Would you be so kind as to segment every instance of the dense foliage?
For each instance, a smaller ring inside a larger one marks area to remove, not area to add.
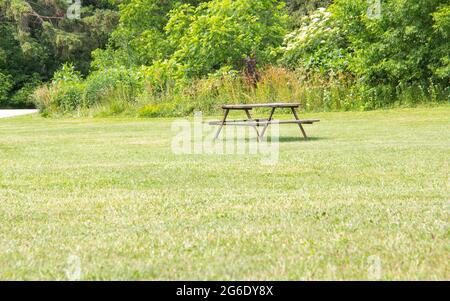
[[[70,62],[74,63],[81,72],[88,74],[92,51],[105,45],[118,20],[118,14],[112,1],[106,0],[89,0],[81,1],[80,19],[66,17],[68,12],[75,14],[70,9],[74,1],[46,0],[0,0],[0,106],[31,106],[29,95],[37,85],[49,80],[53,74],[63,63]]]
[[[349,69],[356,74],[365,77],[371,84],[391,84],[396,85],[403,83],[425,82],[431,80],[446,83],[450,80],[450,73],[448,73],[448,62],[445,62],[445,56],[448,56],[449,44],[448,33],[441,22],[436,22],[436,16],[447,11],[447,21],[449,16],[448,11],[450,5],[447,0],[417,0],[413,1],[393,0],[383,2],[381,16],[377,18],[367,18],[366,0],[350,1],[338,0],[331,8],[337,24],[346,34],[351,46],[353,53],[350,59]],[[359,18],[349,18],[350,15],[358,16]],[[447,69],[447,73],[443,70]]]
[[[302,17],[312,14],[319,8],[326,8],[333,0],[286,0],[286,6],[289,12],[292,17],[292,24],[297,27],[302,25]]]
[[[446,84],[450,80],[448,56],[449,44],[449,3],[445,0],[418,0],[413,2],[400,0],[392,0],[383,2],[381,15],[371,17],[368,13],[367,0],[336,0],[327,11],[321,10],[303,19],[303,26],[288,36],[286,40],[286,53],[284,59],[286,65],[324,72],[346,71],[356,75],[364,81],[373,85],[386,84],[397,85],[401,84],[422,83],[431,80]]]
[[[445,0],[289,0],[285,1],[271,0],[130,0],[112,1],[85,1],[81,20],[52,19],[36,22],[24,29],[18,26],[16,8],[3,2],[2,11],[5,17],[17,21],[1,25],[4,31],[0,56],[0,101],[11,101],[11,90],[20,95],[18,87],[30,90],[40,81],[46,81],[61,63],[67,63],[55,75],[51,83],[43,86],[34,93],[36,104],[46,113],[56,113],[103,111],[107,114],[126,112],[142,112],[147,116],[185,114],[195,109],[210,110],[219,103],[227,101],[301,101],[307,109],[370,109],[394,104],[409,105],[419,102],[449,100],[450,64],[449,54],[450,4]],[[12,59],[21,63],[27,78],[17,85],[19,79],[5,62]],[[50,8],[58,7],[57,0],[41,0]],[[117,14],[114,10],[117,4],[120,18],[114,27]],[[7,3],[25,3],[25,0],[14,0]],[[35,18],[32,12],[28,10],[28,18]],[[46,12],[50,15],[58,14],[56,10]]]
[[[273,62],[278,53],[285,33],[288,17],[278,0],[215,0],[198,3],[200,1],[179,1],[138,0],[122,2],[121,7],[121,21],[119,27],[112,35],[110,48],[96,51],[93,65],[98,69],[105,69],[111,66],[111,61],[116,66],[136,67],[143,65],[147,66],[164,64],[177,65],[190,77],[206,75],[223,67],[239,70],[242,66],[246,56],[256,56],[262,63]]]

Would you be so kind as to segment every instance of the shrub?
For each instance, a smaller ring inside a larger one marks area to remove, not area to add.
[[[80,73],[76,71],[73,65],[69,64],[64,64],[61,69],[54,73],[54,77],[51,83],[38,87],[31,96],[32,101],[41,112],[42,114],[47,115],[54,113],[68,113],[81,108],[83,103],[84,85]]]
[[[126,114],[128,115],[132,113],[134,109],[133,105],[128,102],[114,96],[118,94],[114,91],[110,92],[111,97],[106,97],[104,101],[94,106],[92,111],[94,116],[102,117],[115,116]]]
[[[439,47],[434,48],[433,54],[437,59],[434,66],[431,67],[434,73],[439,79],[448,80],[450,79],[450,57],[448,49],[448,43],[443,42]],[[450,34],[450,4],[442,5],[439,10],[433,13],[433,19],[434,23],[433,27],[438,38],[440,37],[443,41],[448,41]]]
[[[124,101],[132,102],[143,90],[144,83],[143,76],[139,71],[132,69],[128,69],[124,67],[116,67],[93,72],[86,80],[85,85],[84,106],[90,107],[97,103],[101,103],[105,97],[111,97],[111,91],[117,91],[117,96],[123,98]]]
[[[32,98],[35,105],[39,110],[43,116],[47,116],[54,112],[58,111],[58,108],[55,103],[54,98],[57,93],[58,87],[54,85],[45,84],[35,89],[32,95]]]
[[[448,79],[445,75],[445,59],[448,54],[448,40],[445,36],[445,30],[448,18],[448,11],[444,8],[449,5],[447,0],[419,0],[411,1],[397,0],[381,1],[381,15],[370,15],[368,11],[371,1],[361,0],[335,0],[329,9],[333,20],[345,35],[349,43],[348,48],[351,53],[349,60],[349,70],[372,86],[381,85],[390,85],[394,87],[402,83],[407,84],[427,84],[430,77],[435,82],[439,81],[444,85],[448,85]]]
[[[344,72],[347,71],[348,59],[347,41],[344,32],[332,18],[332,14],[324,8],[320,8],[311,15],[303,17],[301,22],[302,26],[286,36],[283,49],[283,56],[280,61],[281,64],[290,68],[299,68],[311,72],[316,72],[324,74]]]
[[[52,82],[54,83],[58,83],[62,82],[67,83],[73,83],[71,82],[77,83],[83,80],[80,72],[76,70],[73,64],[67,63],[66,63],[57,71],[54,73]]]
[[[9,93],[11,90],[13,86],[13,82],[11,77],[10,75],[6,75],[0,72],[0,106],[8,100]]]
[[[449,60],[448,50],[449,6],[445,0],[422,0],[412,1],[396,0],[382,1],[382,15],[370,14],[369,4],[373,1],[359,0],[335,0],[328,9],[320,9],[301,19],[300,27],[285,37],[288,21],[282,3],[276,0],[215,0],[207,1],[185,0],[180,1],[130,0],[121,4],[121,24],[112,36],[110,48],[94,52],[93,72],[85,79],[70,65],[64,65],[54,76],[52,84],[38,89],[34,96],[44,98],[36,100],[39,106],[50,112],[68,112],[88,108],[105,115],[134,114],[141,116],[174,116],[190,114],[195,110],[206,112],[219,112],[218,107],[222,103],[281,102],[300,102],[305,110],[365,110],[398,105],[412,106],[425,101],[435,102],[449,99]],[[258,72],[245,70],[244,58],[253,58],[258,62]],[[3,84],[3,91],[9,90],[8,84]],[[2,82],[7,83],[7,77],[3,76]],[[301,2],[291,1],[293,6]]]
[[[35,76],[31,78],[29,78],[27,82],[23,84],[22,88],[21,88],[15,92],[11,99],[9,103],[10,106],[20,108],[32,108],[34,107],[33,94],[34,90],[42,84],[42,83],[38,77],[39,76]]]
[[[63,84],[60,83],[57,89],[53,99],[58,112],[63,113],[69,113],[79,109],[83,107],[83,101],[84,87],[85,87],[83,83],[79,83]]]
[[[286,32],[288,18],[283,9],[283,4],[276,0],[212,0],[201,4],[196,8],[189,5],[184,5],[172,11],[166,27],[169,42],[175,50],[171,57],[186,67],[187,76],[203,76],[213,72],[225,66],[230,66],[239,70],[243,65],[245,57],[250,56],[256,57],[260,64],[273,63],[279,53],[283,37]]]
[[[159,117],[174,116],[176,113],[176,109],[174,104],[170,103],[163,103],[159,104],[149,104],[145,105],[138,110],[138,116],[141,117]]]
[[[72,64],[64,64],[61,69],[55,72],[52,82],[50,84],[42,86],[35,90],[33,97],[35,105],[45,114],[58,113],[68,113],[78,109],[82,106],[83,101],[84,87],[80,73],[76,70]]]
[[[139,70],[141,76],[144,83],[144,92],[148,95],[156,95],[170,93],[170,91],[174,89],[177,81],[179,85],[183,82],[184,71],[184,67],[172,60],[165,60],[163,61],[156,61],[153,65],[149,67],[145,66],[141,66]]]

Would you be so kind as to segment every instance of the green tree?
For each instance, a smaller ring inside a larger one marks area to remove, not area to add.
[[[0,0],[0,72],[10,75],[13,79],[13,85],[7,97],[8,101],[3,100],[3,106],[26,106],[30,105],[28,96],[35,86],[41,82],[49,80],[54,72],[65,62],[72,62],[76,68],[86,74],[89,70],[92,50],[104,46],[108,40],[110,33],[117,23],[118,17],[113,1],[105,0],[83,0],[82,3],[80,19],[69,19],[66,14],[70,2],[57,0]]]
[[[449,77],[449,58],[448,54],[449,36],[449,5],[447,0],[418,0],[414,1],[394,0],[377,1],[357,0],[335,0],[326,11],[327,17],[320,15],[303,18],[300,28],[288,35],[286,41],[285,53],[283,61],[287,66],[308,69],[313,69],[325,73],[338,70],[353,73],[363,82],[373,85],[384,84],[394,87],[403,84],[439,82],[443,85],[448,85]],[[380,7],[370,7],[378,2]]]
[[[320,8],[315,12],[301,18],[301,26],[286,36],[284,44],[284,54],[280,62],[287,68],[299,68],[308,72],[316,72],[327,75],[333,73],[346,72],[348,67],[348,42],[345,34],[341,27],[336,26],[331,13],[324,8]]]
[[[430,66],[434,74],[439,78],[444,80],[446,79],[450,79],[450,56],[449,52],[450,36],[450,4],[442,5],[439,10],[433,13],[433,17],[434,23],[433,27],[435,31],[434,33],[437,39],[441,39],[442,43],[438,46],[433,49],[433,56],[437,58],[433,65]]]
[[[314,13],[318,8],[325,8],[329,6],[332,0],[285,0],[287,10],[292,17],[293,23],[296,28],[302,23],[302,18],[307,15]]]
[[[245,57],[255,57],[261,64],[274,62],[280,51],[280,46],[286,31],[287,17],[284,13],[283,4],[275,0],[213,0],[195,8],[188,5],[183,6],[171,12],[171,17],[166,28],[169,43],[171,48],[175,48],[172,58],[186,67],[187,74],[193,76],[202,76],[224,67],[238,69],[242,67]]]
[[[108,46],[105,50],[101,49],[96,50],[93,54],[94,58],[93,67],[98,70],[110,67],[112,65],[130,67],[144,65],[152,65],[154,61],[160,60],[166,58],[170,53],[166,39],[164,29],[169,19],[169,12],[179,6],[185,4],[190,4],[195,6],[204,1],[194,0],[124,0],[119,4],[120,12],[120,20],[118,28],[112,34]]]
[[[446,14],[444,6],[449,4],[447,0],[417,0],[413,1],[395,0],[381,1],[381,15],[372,17],[368,12],[368,2],[364,0],[337,0],[330,8],[337,25],[345,32],[350,43],[349,47],[352,54],[349,67],[355,73],[363,77],[370,83],[375,84],[379,83],[395,85],[402,83],[426,82],[439,79],[435,76],[440,73],[442,83],[448,83],[449,79],[442,70],[442,65],[445,61],[442,56],[444,51],[448,52],[449,39],[446,35],[444,22],[440,23],[440,13]]]
[[[126,0],[120,6],[120,24],[111,37],[109,47],[105,50],[98,50],[94,52],[94,58],[93,67],[98,70],[106,69],[112,66],[124,66],[130,68],[155,65],[165,69],[164,64],[181,67],[188,76],[202,76],[224,67],[235,68],[240,68],[246,56],[255,56],[260,63],[274,62],[285,34],[288,17],[285,12],[283,3],[277,0],[222,0],[202,1],[190,0],[180,1],[138,0]]]
[[[13,82],[11,76],[9,75],[4,74],[0,72],[0,105],[8,100],[8,98],[11,88],[12,90]]]

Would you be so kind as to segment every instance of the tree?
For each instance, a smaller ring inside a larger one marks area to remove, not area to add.
[[[28,98],[34,86],[51,78],[54,71],[66,62],[72,62],[76,68],[86,74],[89,70],[92,50],[104,46],[109,38],[109,34],[116,25],[118,18],[114,3],[106,0],[86,0],[81,2],[82,6],[80,19],[69,19],[66,14],[69,2],[57,0],[0,0],[0,72],[9,75],[13,78],[13,85],[8,94],[3,100],[0,106],[26,106],[31,105]]]
[[[224,67],[235,69],[242,69],[245,57],[255,57],[260,64],[273,63],[279,53],[281,44],[286,31],[287,17],[283,11],[283,5],[275,0],[213,0],[195,8],[189,5],[182,6],[171,12],[171,17],[166,28],[170,46],[175,49],[172,58],[186,67],[187,74],[193,76],[202,76]]]
[[[301,27],[287,36],[285,52],[283,62],[288,66],[315,70],[324,73],[337,70],[353,73],[365,83],[375,86],[380,84],[395,87],[401,84],[418,84],[425,85],[431,82],[448,85],[449,77],[449,58],[448,53],[449,35],[449,6],[446,0],[418,0],[414,1],[394,0],[380,1],[380,14],[371,15],[371,2],[364,0],[336,0],[326,11],[326,17],[318,13],[302,19]]]
[[[346,33],[351,53],[349,69],[367,80],[370,84],[388,84],[392,85],[416,83],[426,83],[432,80],[448,84],[449,77],[442,72],[442,64],[446,62],[444,52],[448,53],[449,36],[445,37],[445,25],[439,22],[440,13],[445,12],[445,7],[449,5],[447,0],[417,0],[413,1],[393,0],[381,2],[381,15],[372,17],[368,12],[368,3],[364,0],[337,0],[330,8],[337,25]],[[436,75],[440,74],[440,80]]]
[[[341,27],[337,26],[333,18],[331,13],[324,8],[320,8],[315,12],[301,18],[301,26],[286,36],[284,44],[284,54],[280,62],[287,68],[299,68],[308,72],[314,72],[327,75],[333,73],[346,72],[348,65],[348,47],[349,45],[344,32]]]
[[[156,61],[166,58],[170,52],[166,40],[164,29],[169,19],[169,15],[170,11],[184,4],[188,4],[196,6],[205,1],[193,0],[124,0],[119,4],[120,14],[120,20],[118,28],[113,32],[109,41],[107,49],[99,49],[93,53],[94,57],[93,67],[96,69],[103,69],[112,65],[130,67],[144,65],[150,66]]]
[[[434,64],[430,66],[434,74],[440,79],[450,79],[450,59],[449,48],[448,46],[450,42],[450,4],[442,5],[439,10],[433,13],[434,26],[433,24],[434,33],[437,39],[441,39],[442,43],[437,47],[433,48],[433,56],[437,58]]]
[[[300,26],[302,22],[302,18],[315,12],[319,8],[325,8],[329,6],[332,0],[285,0],[287,9],[290,15],[292,16],[293,24],[296,27]]]

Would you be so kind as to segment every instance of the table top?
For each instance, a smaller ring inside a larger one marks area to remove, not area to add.
[[[244,104],[224,105],[221,107],[224,109],[235,109],[237,110],[259,108],[297,108],[301,105],[297,103],[266,103],[264,104]]]

